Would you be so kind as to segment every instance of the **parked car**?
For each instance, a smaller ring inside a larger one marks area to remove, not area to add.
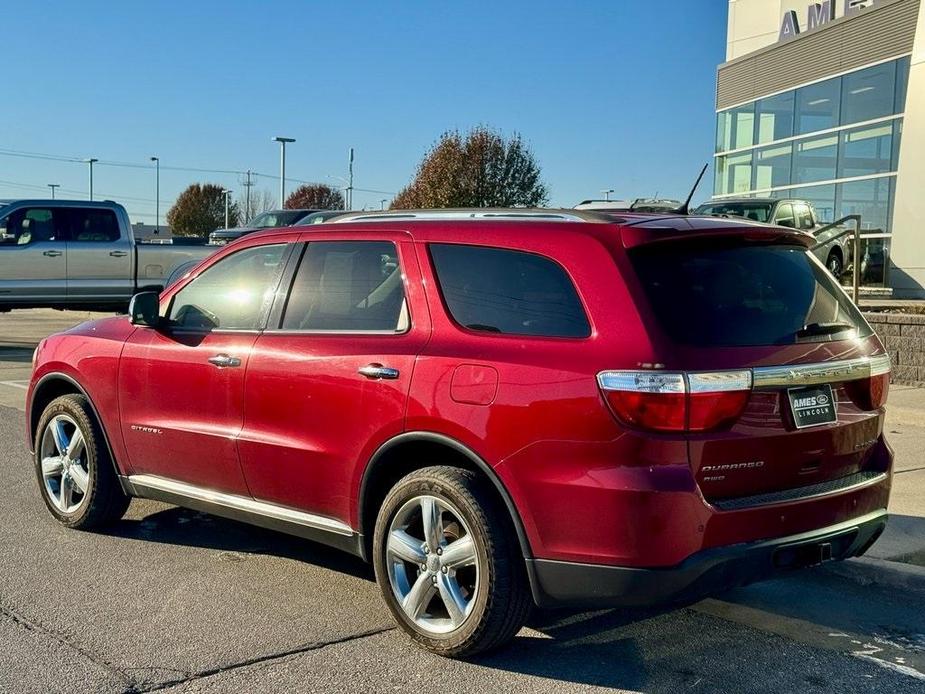
[[[319,224],[332,220],[338,217],[343,216],[348,213],[343,210],[323,210],[309,214],[298,221],[296,225],[301,226]]]
[[[716,216],[741,217],[759,222],[803,230],[815,235],[817,243],[832,239],[843,229],[835,228],[820,232],[816,230],[824,226],[820,222],[813,206],[809,201],[787,198],[729,198],[701,204],[693,214]],[[850,237],[846,235],[814,250],[814,254],[823,262],[834,277],[839,278],[845,271],[852,256]]]
[[[126,210],[118,203],[57,200],[18,200],[5,202],[0,209],[0,312],[16,308],[38,307],[125,310],[132,296],[142,290],[160,290],[174,267],[190,260],[200,260],[214,252],[216,248],[135,242]]]
[[[882,344],[842,289],[806,252],[813,238],[801,231],[730,219],[626,214],[619,219],[575,211],[482,210],[359,214],[310,229],[281,229],[250,235],[218,252],[162,294],[139,293],[129,315],[96,321],[46,339],[37,348],[27,399],[26,424],[40,495],[52,516],[70,528],[91,529],[119,520],[133,496],[153,498],[270,527],[341,548],[372,562],[381,592],[397,623],[421,646],[445,656],[466,656],[507,643],[524,623],[530,607],[594,607],[682,602],[788,570],[863,554],[885,529],[893,456],[882,431],[891,364]]]
[[[574,207],[578,210],[616,212],[628,211],[637,212],[670,213],[681,208],[681,201],[670,199],[648,198],[637,198],[632,201],[620,200],[585,200]]]
[[[244,226],[227,229],[219,229],[209,234],[209,243],[215,245],[224,245],[245,235],[268,228],[294,226],[307,216],[318,211],[314,209],[285,209],[281,210],[273,210],[260,214]]]

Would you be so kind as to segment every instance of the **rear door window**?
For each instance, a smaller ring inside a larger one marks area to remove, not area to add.
[[[793,207],[797,228],[803,230],[809,230],[813,229],[813,220],[811,211],[809,205],[805,203],[794,203]]]
[[[781,246],[753,246],[705,247],[692,244],[657,244],[632,251],[631,259],[661,327],[676,343],[704,347],[776,345],[824,341],[848,337],[870,335],[870,329],[852,302],[823,267],[815,263],[803,247]]]
[[[67,211],[70,221],[70,232],[69,241],[80,243],[113,243],[119,241],[121,235],[117,218],[114,211],[109,209],[83,208],[72,208]]]
[[[451,317],[459,324],[468,329],[492,333],[533,336],[582,338],[590,336],[590,326],[572,281],[561,266],[549,259],[535,254],[505,249],[466,245],[430,244],[430,252],[443,298]]]
[[[395,244],[381,241],[361,241],[339,242],[317,241],[308,244],[295,277],[284,314],[282,329],[287,330],[321,332],[404,332],[408,327],[403,281]]]

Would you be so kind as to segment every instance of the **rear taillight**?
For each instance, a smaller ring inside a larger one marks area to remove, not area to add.
[[[868,359],[869,376],[846,383],[845,387],[853,402],[860,408],[864,410],[876,410],[885,405],[887,400],[891,375],[891,363],[888,355],[878,355]]]
[[[605,371],[598,374],[598,382],[608,404],[615,416],[622,421],[633,426],[658,431],[707,431],[727,426],[737,419],[747,403],[752,387],[751,371],[738,371],[699,373],[675,373],[652,371]]]

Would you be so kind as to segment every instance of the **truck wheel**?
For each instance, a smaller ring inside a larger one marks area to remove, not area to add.
[[[830,273],[837,279],[839,279],[843,271],[843,265],[841,257],[838,253],[833,252],[829,254],[826,262],[826,266]]]
[[[53,400],[43,412],[36,431],[34,464],[41,495],[51,514],[65,526],[78,529],[92,529],[120,520],[131,500],[122,490],[114,470],[101,429],[85,397],[78,395],[66,395]]]
[[[374,535],[373,558],[377,581],[388,606],[399,625],[417,644],[436,654],[451,657],[467,657],[508,643],[524,624],[532,603],[518,546],[510,535],[504,512],[484,480],[474,472],[451,467],[437,466],[418,470],[401,479],[388,494],[378,514]]]

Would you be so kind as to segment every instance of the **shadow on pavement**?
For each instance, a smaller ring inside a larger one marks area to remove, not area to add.
[[[868,555],[894,561],[925,566],[925,517],[897,514],[890,514],[886,530],[878,542],[873,546]]]
[[[191,510],[171,506],[138,519],[124,519],[104,532],[109,535],[148,542],[197,547],[225,552],[221,558],[227,561],[238,561],[248,554],[270,555],[308,563],[374,582],[373,569],[361,560],[346,553],[308,540]]]
[[[609,610],[581,614],[568,611],[535,611],[527,626],[539,635],[521,632],[510,647],[477,659],[474,663],[483,667],[526,674],[585,685],[603,685],[635,690],[644,688],[648,676],[635,634],[626,633],[642,627],[645,621],[671,612],[671,608],[662,610]],[[291,559],[374,582],[372,567],[345,553],[310,541],[200,512],[177,507],[163,508],[139,517],[135,505],[136,518],[125,519],[108,529],[106,534],[139,541],[196,547],[223,552],[225,561],[239,561],[249,554],[269,555]]]

